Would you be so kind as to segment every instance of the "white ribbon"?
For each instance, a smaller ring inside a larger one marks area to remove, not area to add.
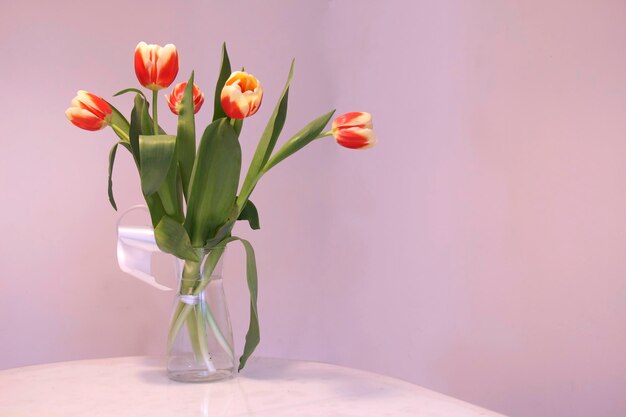
[[[153,227],[146,225],[134,225],[128,226],[122,225],[122,222],[127,215],[134,211],[140,210],[147,214],[149,220],[149,212],[146,206],[142,205],[137,205],[126,210],[121,216],[117,224],[117,257],[119,266],[121,270],[153,287],[162,291],[171,291],[174,289],[158,283],[152,273],[152,258],[154,253],[161,252],[156,243]]]

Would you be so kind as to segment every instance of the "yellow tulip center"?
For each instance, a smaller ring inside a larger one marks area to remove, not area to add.
[[[258,82],[255,77],[251,76],[252,75],[245,73],[241,72],[231,77],[227,82],[226,85],[231,85],[239,82],[239,86],[242,92],[243,93],[247,91],[254,91],[258,86]]]

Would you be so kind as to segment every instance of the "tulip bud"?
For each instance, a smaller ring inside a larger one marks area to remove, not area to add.
[[[140,42],[135,49],[134,62],[136,75],[142,86],[154,91],[169,87],[176,78],[179,68],[179,62],[177,48],[172,44],[168,44],[163,47],[153,44],[148,45],[144,42]]]
[[[85,130],[96,131],[104,128],[109,124],[112,116],[112,108],[106,101],[101,98],[86,91],[80,90],[71,102],[71,105],[65,112],[67,119],[76,126]]]
[[[234,119],[242,119],[254,115],[258,110],[261,105],[263,94],[263,90],[259,81],[252,75],[242,71],[237,71],[232,73],[226,82],[221,94],[221,104],[227,116]]]
[[[176,85],[172,91],[171,95],[165,95],[168,105],[171,111],[175,114],[179,114],[180,109],[182,102],[184,91],[187,85],[187,82],[183,82]],[[203,104],[204,102],[204,94],[200,90],[194,82],[193,89],[193,99],[194,113],[197,113]]]
[[[335,119],[332,124],[332,134],[339,145],[352,149],[367,149],[373,147],[378,141],[376,136],[373,130],[372,117],[370,113],[362,112],[351,112],[340,116]]]

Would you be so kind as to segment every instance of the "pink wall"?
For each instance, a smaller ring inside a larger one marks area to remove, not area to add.
[[[244,151],[249,158],[281,86],[291,55],[298,63],[286,133],[292,133],[311,118],[336,105],[339,111],[371,110],[381,142],[373,151],[357,153],[338,148],[330,141],[316,144],[272,172],[254,194],[264,228],[258,232],[240,231],[256,245],[261,277],[262,355],[321,360],[397,376],[516,417],[622,417],[626,408],[626,303],[626,265],[622,259],[626,244],[626,54],[626,6],[620,1],[584,2],[438,1],[333,1],[326,2],[284,1],[246,2],[191,1],[188,8],[173,9],[170,2],[96,3],[63,1],[33,5],[3,4],[0,16],[0,47],[5,97],[0,103],[3,130],[0,179],[5,195],[0,218],[2,268],[0,285],[0,368],[41,362],[105,356],[161,353],[171,295],[156,292],[118,271],[114,250],[116,217],[106,201],[106,154],[114,139],[110,132],[90,134],[74,129],[61,115],[77,89],[84,88],[105,95],[136,83],[129,59],[138,40],[177,44],[182,56],[181,80],[194,67],[199,85],[210,91],[217,71],[219,44],[227,39],[235,65],[244,65],[265,83],[265,107],[245,127]],[[225,268],[239,347],[247,315],[241,249],[231,249]],[[120,208],[140,202],[137,179],[129,157],[120,157],[114,181]],[[122,98],[114,101],[126,110],[129,100]]]

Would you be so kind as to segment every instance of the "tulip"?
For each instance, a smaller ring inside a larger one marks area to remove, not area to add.
[[[91,131],[96,131],[104,128],[110,123],[113,111],[110,105],[103,99],[86,91],[80,90],[71,102],[71,105],[65,112],[67,119],[76,126],[83,129]]]
[[[171,95],[165,95],[169,107],[171,111],[175,114],[179,114],[180,108],[181,108],[184,91],[187,85],[187,82],[183,82],[176,85],[172,91]],[[204,94],[200,90],[194,82],[193,89],[193,97],[194,113],[197,113],[203,104],[204,102]]]
[[[373,130],[372,117],[370,113],[362,112],[350,112],[337,117],[332,124],[332,134],[339,145],[352,149],[367,149],[373,147],[378,141],[376,136]]]
[[[163,47],[153,44],[148,45],[144,42],[140,42],[135,49],[134,62],[136,75],[141,85],[151,90],[156,91],[170,86],[176,78],[179,68],[179,62],[177,48],[172,44],[168,44]]]
[[[262,104],[263,90],[259,81],[252,75],[242,71],[236,71],[231,74],[221,92],[221,104],[227,116],[234,119],[242,119],[254,115]]]

